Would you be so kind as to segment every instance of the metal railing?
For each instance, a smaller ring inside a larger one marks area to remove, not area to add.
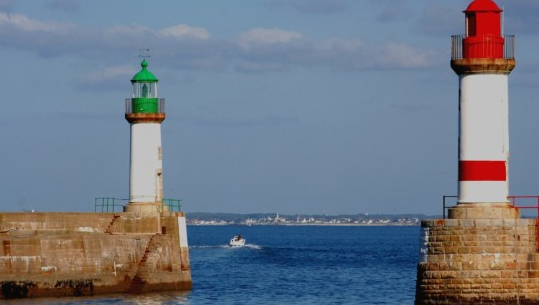
[[[107,197],[94,198],[94,211],[104,213],[109,212],[113,212],[122,211],[125,206],[125,203],[129,201],[128,199],[123,199]],[[162,199],[161,211],[162,213],[165,209],[166,206],[170,212],[181,212],[181,199]]]
[[[447,201],[445,201],[449,198],[458,198],[458,196],[452,196],[454,195],[448,196],[444,195],[443,198],[443,219],[446,219],[446,210],[449,208],[456,206],[456,202],[455,204],[451,206],[447,206]]]
[[[116,212],[118,207],[119,211],[123,211],[123,207],[126,205],[119,202],[124,202],[128,201],[127,199],[123,199],[106,197],[102,197],[100,198],[95,198],[94,203],[94,208],[96,213],[100,209],[99,213],[100,212],[104,213],[107,212]]]
[[[536,234],[537,248],[537,252],[539,252],[539,196],[509,196],[508,198],[510,199],[512,206],[520,210],[525,209],[531,209],[536,211]],[[517,205],[517,200],[519,200],[522,204],[522,201],[527,200],[532,200],[532,202],[535,202],[535,205]]]
[[[537,214],[538,224],[539,222],[539,195],[535,195],[531,196],[508,196],[507,198],[510,203],[512,207],[519,209],[532,209],[536,210]],[[453,207],[457,206],[456,198],[459,196],[451,195],[444,195],[442,205],[443,203],[443,219],[446,219],[446,210]],[[521,203],[525,200],[529,201],[532,200],[535,205],[524,205]],[[452,199],[453,203],[451,206],[447,204],[448,199]],[[517,199],[521,204],[517,206]]]
[[[533,210],[537,211],[536,212],[538,222],[539,224],[539,196],[509,196],[508,198],[510,201],[512,206],[518,209]],[[523,202],[524,201],[532,202],[532,204],[524,205]],[[521,204],[517,204],[517,199],[518,201]]]
[[[535,210],[536,214],[534,218],[536,218],[536,223],[537,245],[537,250],[539,253],[539,196],[535,195],[531,196],[509,196],[507,197],[512,207],[518,209],[519,211],[524,210]],[[457,206],[455,204],[451,206],[447,206],[447,198],[452,198],[454,199],[459,197],[457,196],[447,196],[443,195],[443,219],[446,219],[446,209]],[[531,202],[534,204],[523,205],[522,202],[525,201]],[[521,203],[517,206],[517,201]]]
[[[463,59],[463,40],[468,36],[464,35],[452,35],[451,38],[451,59]],[[503,35],[504,41],[503,49],[503,53],[504,59],[515,59],[515,35]],[[482,45],[486,49],[487,53],[495,48],[495,40],[493,35],[484,35]]]
[[[180,212],[181,210],[181,199],[163,199],[162,202],[162,212],[166,206],[167,208],[168,206],[168,211],[173,212]]]
[[[128,98],[129,99],[125,99],[125,113],[128,114],[133,114],[133,103],[132,99]],[[158,106],[157,113],[163,114],[164,112],[165,114],[165,99],[159,99],[158,102]]]

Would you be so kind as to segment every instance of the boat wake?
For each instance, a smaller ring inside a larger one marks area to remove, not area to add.
[[[225,248],[236,249],[245,249],[245,248],[257,250],[263,249],[261,248],[263,247],[255,244],[246,244],[242,246],[233,246],[227,245],[221,246]]]
[[[258,250],[262,249],[262,246],[254,244],[246,244],[243,246],[231,246],[227,244],[223,245],[199,245],[189,246],[190,249],[205,249],[218,248],[235,249],[239,249],[246,248],[251,249]]]
[[[259,250],[262,249],[262,246],[261,246],[254,244],[246,244],[244,247],[248,248],[253,249]]]

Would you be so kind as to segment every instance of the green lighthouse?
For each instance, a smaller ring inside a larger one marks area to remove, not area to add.
[[[125,118],[130,124],[130,186],[129,203],[125,206],[124,211],[143,213],[160,213],[163,209],[162,205],[163,195],[163,180],[161,134],[161,124],[165,118],[165,99],[158,99],[157,86],[158,79],[147,69],[148,63],[145,58],[141,63],[142,69],[134,75],[131,81],[132,98],[126,100],[126,109]]]
[[[158,80],[153,73],[150,72],[147,68],[148,64],[145,58],[141,63],[142,68],[138,73],[134,75],[131,81],[132,85],[132,113],[158,113],[158,107],[157,84]]]

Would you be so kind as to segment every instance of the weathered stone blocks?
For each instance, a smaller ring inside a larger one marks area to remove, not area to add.
[[[539,261],[536,220],[528,219],[486,219],[450,219],[428,220],[422,222],[421,246],[421,257],[419,262],[416,292],[416,304],[539,304]]]
[[[188,250],[186,242],[182,243],[180,235],[185,235],[185,226],[180,226],[180,219],[185,217],[183,213],[168,212],[161,215],[143,216],[132,213],[0,213],[0,298],[8,298],[115,293],[134,293],[157,290],[187,290],[191,288],[191,277]]]

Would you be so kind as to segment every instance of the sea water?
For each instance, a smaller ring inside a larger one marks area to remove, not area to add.
[[[2,301],[6,304],[205,304],[413,304],[415,291],[416,271],[419,249],[419,227],[395,226],[188,226],[188,234],[193,285],[193,290],[188,292],[165,292],[136,295],[111,295],[92,297],[64,298],[50,298]],[[228,242],[236,234],[240,234],[247,240],[246,247],[229,247]]]

